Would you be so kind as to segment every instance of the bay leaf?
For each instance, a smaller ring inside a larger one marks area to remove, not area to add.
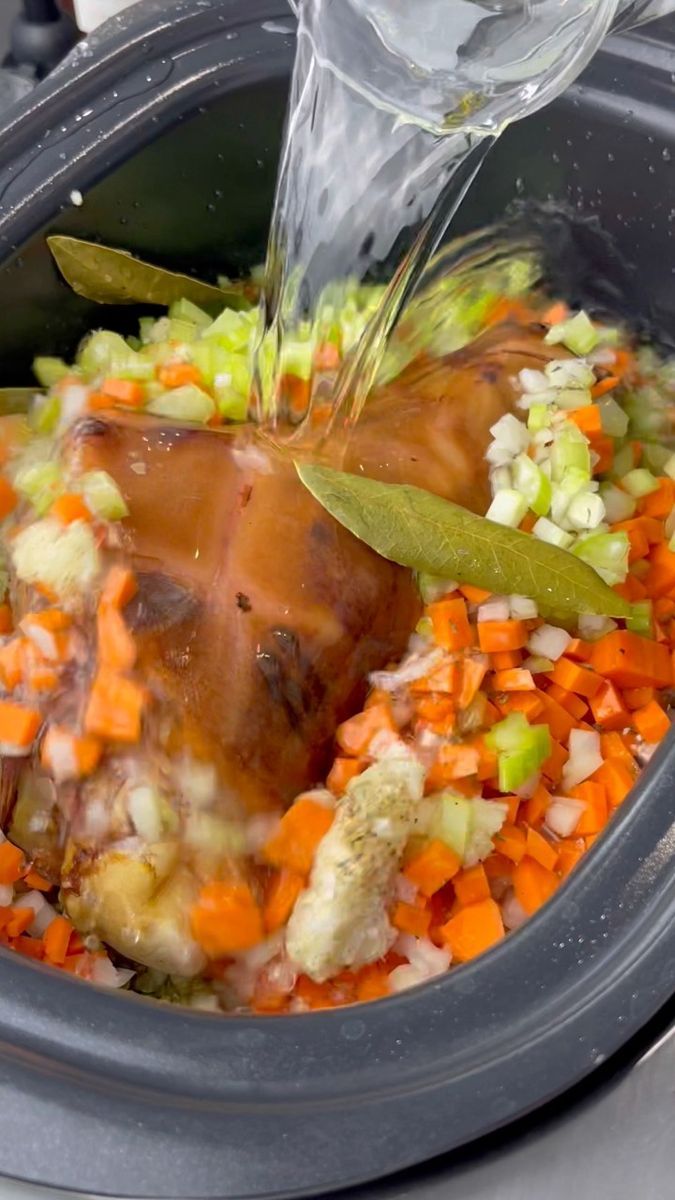
[[[60,272],[67,283],[78,295],[101,304],[123,304],[144,303],[166,306],[182,298],[202,306],[231,307],[237,309],[250,307],[243,284],[222,289],[186,275],[155,266],[133,256],[129,252],[66,236],[55,235],[47,238],[48,245]]]
[[[32,388],[18,387],[10,387],[0,388],[0,416],[24,413],[28,412],[34,396],[39,394],[44,390],[37,386]]]
[[[340,523],[384,557],[408,568],[472,585],[500,595],[519,594],[535,601],[542,616],[565,623],[581,613],[625,617],[631,612],[629,603],[615,593],[590,566],[571,554],[520,531],[500,525],[416,487],[389,484],[319,466],[295,464],[301,480],[315,498]]]

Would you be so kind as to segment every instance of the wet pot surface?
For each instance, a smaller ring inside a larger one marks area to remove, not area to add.
[[[4,953],[0,956],[1,1173],[39,1182],[119,1196],[282,1196],[325,1191],[377,1177],[451,1149],[526,1114],[583,1078],[631,1037],[673,993],[675,982],[675,760],[670,742],[655,758],[631,800],[556,899],[522,930],[485,957],[418,991],[360,1008],[284,1018],[226,1020],[100,991]],[[68,292],[54,273],[44,242],[44,232],[67,232],[118,244],[176,268],[233,273],[261,260],[293,48],[291,22],[281,0],[214,0],[210,5],[150,1],[85,48],[32,98],[11,128],[0,129],[0,291],[10,318],[0,324],[4,383],[26,383],[32,353],[65,353],[101,318],[100,310]],[[569,300],[581,286],[627,315],[648,318],[665,338],[673,329],[672,234],[675,125],[667,103],[672,47],[666,30],[616,41],[556,108],[509,132],[490,159],[457,227],[480,226],[522,196],[571,205],[600,218],[623,257],[604,248],[603,270],[587,270],[602,243],[591,227],[550,218],[550,238]],[[105,325],[132,329],[134,310],[106,310]],[[81,209],[68,200],[74,188],[86,196]]]

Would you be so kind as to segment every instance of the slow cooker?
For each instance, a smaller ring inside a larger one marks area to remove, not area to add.
[[[277,1197],[313,1194],[360,1185],[443,1156],[439,1162],[377,1186],[385,1194],[452,1191],[458,1196],[591,1195],[585,1169],[602,1130],[613,1121],[618,1143],[596,1185],[609,1197],[658,1192],[648,1172],[673,1149],[659,1133],[672,1110],[673,1043],[665,1037],[675,982],[675,745],[668,739],[607,831],[549,906],[488,955],[419,989],[368,1006],[290,1017],[225,1019],[97,989],[0,950],[0,1174],[44,1185],[123,1197]],[[87,329],[100,323],[100,309],[67,290],[52,265],[44,235],[63,232],[123,247],[159,263],[209,276],[242,271],[262,259],[294,48],[294,25],[284,0],[147,0],[88,38],[0,129],[0,356],[3,384],[28,383],[32,355],[70,352]],[[525,199],[536,201],[568,300],[584,292],[668,340],[675,330],[675,24],[669,22],[610,40],[579,82],[550,109],[509,130],[489,157],[452,231],[481,227]],[[134,310],[106,308],[105,325],[130,331]],[[636,1124],[644,1130],[640,1163],[624,1164]]]

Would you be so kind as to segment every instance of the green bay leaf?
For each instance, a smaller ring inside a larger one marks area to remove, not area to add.
[[[590,566],[573,555],[522,532],[502,526],[421,489],[409,486],[389,484],[315,465],[297,465],[299,476],[310,492],[335,519],[382,556],[414,570],[473,585],[497,594],[527,596],[536,602],[541,616],[567,623],[580,613],[625,617],[630,614],[630,605],[607,585]]]
[[[183,274],[174,272],[152,265],[132,256],[129,252],[66,236],[55,235],[47,238],[48,245],[60,272],[67,283],[78,295],[101,304],[118,304],[147,303],[166,307],[183,297],[200,306],[231,307],[237,309],[250,307],[243,285],[223,289]]]

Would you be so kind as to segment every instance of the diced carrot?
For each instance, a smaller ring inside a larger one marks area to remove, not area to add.
[[[521,666],[523,657],[521,650],[513,650],[494,653],[491,656],[491,666],[494,672],[505,670],[516,669]]]
[[[311,1010],[317,1010],[337,1007],[341,1003],[337,1000],[331,982],[319,984],[303,975],[298,978],[294,991],[294,996],[302,1002],[305,1007]]]
[[[143,406],[145,399],[145,389],[139,382],[109,377],[104,380],[101,390],[105,397],[129,407],[138,408]]]
[[[499,803],[507,804],[507,810],[506,821],[510,824],[516,824],[521,802],[521,798],[518,795],[504,796],[499,795]]]
[[[12,941],[12,949],[23,956],[39,960],[43,959],[43,944],[42,939],[23,935]]]
[[[461,585],[459,589],[463,596],[472,604],[478,605],[490,599],[491,593],[483,589],[470,585]]]
[[[524,808],[524,814],[527,825],[535,827],[542,823],[551,800],[551,795],[543,785],[540,783],[532,797],[525,801]]]
[[[219,958],[250,949],[264,939],[264,930],[262,913],[249,887],[245,883],[213,882],[202,887],[197,901],[190,911],[190,921],[193,935],[208,957]]]
[[[42,716],[39,711],[20,704],[5,700],[0,702],[0,744],[5,754],[20,754],[28,752],[42,723]]]
[[[584,846],[577,841],[567,839],[560,842],[558,848],[558,856],[557,871],[562,879],[566,878],[583,856],[584,852]]]
[[[60,966],[64,964],[67,955],[73,927],[70,921],[62,916],[57,916],[49,924],[43,935],[44,958],[54,965]]]
[[[556,740],[552,738],[551,743],[551,752],[549,756],[542,765],[541,770],[542,774],[554,787],[561,779],[564,766],[569,757],[569,753],[564,746]]]
[[[554,870],[556,866],[558,857],[558,850],[545,837],[532,827],[528,826],[526,834],[526,855],[537,862],[548,870]]]
[[[601,413],[600,408],[596,405],[587,405],[587,406],[566,412],[566,418],[570,420],[584,433],[589,437],[602,433]]]
[[[336,797],[343,795],[350,781],[364,771],[368,765],[365,761],[343,757],[336,757],[330,770],[326,781],[328,790]]]
[[[454,651],[466,648],[473,644],[473,633],[468,617],[466,603],[463,598],[442,600],[427,606],[426,612],[431,620],[435,639],[440,646],[449,651]]]
[[[650,550],[650,545],[639,517],[621,522],[617,522],[611,527],[613,532],[625,532],[629,540],[629,550],[628,563],[632,564],[648,555]]]
[[[498,852],[517,864],[526,853],[526,836],[522,829],[517,826],[505,823],[493,839],[495,848]]]
[[[598,457],[598,461],[594,464],[594,474],[602,474],[611,470],[614,461],[615,443],[613,438],[607,435],[601,434],[594,434],[589,437],[591,449]]]
[[[671,686],[673,677],[672,666],[668,650],[664,645],[644,638],[627,630],[613,630],[594,643],[591,660],[591,664],[597,673],[620,687],[654,686],[660,688]]]
[[[531,533],[537,520],[533,513],[527,512],[521,521],[518,527],[522,532]]]
[[[640,503],[640,510],[644,515],[662,520],[668,517],[675,504],[675,482],[666,475],[658,479],[658,489],[643,497]]]
[[[49,515],[60,521],[63,525],[68,525],[77,521],[92,522],[92,513],[80,495],[76,493],[67,493],[54,500],[49,511]]]
[[[88,410],[94,412],[101,411],[112,408],[115,402],[113,398],[100,391],[92,390],[87,397],[87,406]]]
[[[40,751],[40,761],[45,770],[52,775],[57,782],[85,778],[94,773],[100,761],[102,753],[102,745],[96,738],[89,736],[79,736],[60,726],[50,726],[43,739]]]
[[[84,723],[86,732],[103,740],[133,744],[140,740],[142,716],[146,700],[146,691],[136,683],[106,668],[100,668],[94,679],[87,704]]]
[[[593,697],[602,685],[602,678],[587,667],[563,656],[559,658],[549,676],[552,681],[562,688],[573,693],[589,698]]]
[[[487,653],[498,653],[504,651],[516,650],[526,645],[528,636],[528,632],[525,624],[522,620],[510,619],[509,620],[480,622],[477,626],[479,643],[481,650]]]
[[[419,698],[416,704],[416,712],[419,719],[427,723],[435,733],[445,736],[449,736],[455,727],[456,713],[454,702],[446,696],[432,695],[427,695]]]
[[[665,622],[671,620],[675,615],[675,599],[665,596],[659,598],[653,602],[653,612],[655,619],[661,622]]]
[[[335,815],[332,810],[307,797],[301,796],[283,815],[278,829],[263,847],[262,855],[266,862],[278,868],[285,868],[305,877],[310,873],[317,847],[331,826]]]
[[[0,606],[0,635],[7,635],[13,630],[13,617],[11,608],[8,603],[2,603]]]
[[[283,867],[274,877],[266,895],[263,911],[263,919],[266,931],[271,934],[286,924],[295,905],[296,900],[306,885],[304,876]]]
[[[442,772],[444,779],[449,782],[477,774],[480,760],[480,754],[477,747],[463,743],[443,745],[439,750],[436,765]]]
[[[0,845],[0,885],[6,886],[13,885],[22,876],[24,864],[24,856],[22,851],[10,841],[3,841]]]
[[[608,815],[608,807],[607,794],[604,784],[598,781],[597,771],[592,780],[587,780],[571,790],[571,797],[582,801],[586,806],[579,819],[575,832],[579,836],[584,836],[601,831],[607,823]]]
[[[567,304],[563,301],[558,301],[551,304],[541,315],[541,322],[548,325],[553,325],[558,324],[566,320],[570,314],[570,310]]]
[[[186,362],[173,362],[157,367],[157,377],[162,386],[168,389],[178,388],[192,384],[199,385],[202,381],[202,376],[200,370],[195,364]]]
[[[493,685],[497,691],[514,692],[531,691],[535,690],[536,685],[530,671],[522,668],[513,668],[505,670],[496,671],[493,677]]]
[[[644,585],[631,570],[622,583],[614,585],[614,591],[624,599],[632,603],[633,602],[643,600],[647,597],[647,591]],[[639,566],[646,565],[644,560],[640,560]]]
[[[24,881],[27,887],[31,889],[43,892],[47,892],[51,891],[54,885],[47,879],[42,876],[34,869],[30,869],[24,876]]]
[[[371,707],[350,718],[337,727],[336,740],[342,751],[348,755],[358,757],[366,753],[371,741],[376,734],[383,731],[396,732],[396,727],[392,716],[391,703],[383,703]]]
[[[493,899],[489,898],[472,905],[465,906],[444,925],[439,930],[442,940],[449,948],[456,963],[466,962],[487,950],[501,940],[504,936],[504,927],[499,907]]]
[[[665,530],[663,521],[643,512],[640,517],[641,527],[651,547],[657,545],[666,540]]]
[[[475,904],[490,897],[490,888],[487,875],[481,862],[474,866],[463,870],[455,877],[453,884],[456,896],[462,906]]]
[[[0,648],[0,680],[6,689],[12,691],[23,680],[25,661],[24,655],[25,647],[25,638],[15,637]]]
[[[620,379],[614,375],[609,375],[595,384],[591,389],[592,398],[596,400],[610,392],[620,384]]]
[[[568,644],[565,650],[565,657],[576,661],[589,662],[592,654],[592,643],[586,642],[579,638],[573,638]]]
[[[390,990],[388,979],[388,973],[385,967],[379,964],[375,963],[361,969],[357,976],[356,989],[356,1000],[361,1003],[381,998],[389,994]]]
[[[655,699],[632,713],[632,724],[644,741],[651,744],[659,742],[670,731],[671,723],[666,713],[662,707]]]
[[[503,879],[510,880],[512,876],[514,868],[514,863],[509,859],[497,852],[493,852],[484,860],[482,865],[489,880]]]
[[[637,765],[631,750],[622,737],[615,731],[605,733],[601,733],[601,752],[603,759],[616,758],[623,762],[634,777],[637,773]]]
[[[479,690],[487,672],[487,665],[482,659],[473,656],[465,657],[461,665],[461,686],[459,690],[457,703],[460,709],[467,708],[473,701]]]
[[[29,927],[35,919],[35,913],[32,907],[22,907],[18,905],[11,908],[11,915],[5,926],[5,930],[8,937],[13,938],[21,936]]]
[[[588,711],[588,705],[585,699],[580,696],[566,690],[559,685],[554,683],[550,683],[547,689],[547,694],[560,705],[577,721],[582,720],[586,715]]]
[[[315,370],[322,372],[336,371],[340,364],[340,353],[338,347],[334,342],[328,341],[324,341],[316,346],[313,358],[313,365]]]
[[[654,599],[675,592],[675,553],[669,549],[668,545],[664,542],[654,547],[651,552],[649,569],[645,577],[644,582],[649,596]]]
[[[104,582],[100,600],[101,603],[119,609],[123,608],[133,598],[137,591],[137,580],[133,571],[129,568],[119,565],[115,565],[109,571]]]
[[[427,935],[432,917],[428,910],[421,909],[401,901],[396,904],[391,916],[392,925],[401,932],[408,933],[421,938]]]
[[[516,867],[513,877],[513,885],[516,898],[526,913],[532,915],[553,895],[559,885],[559,880],[552,870],[546,868],[530,857],[525,857]]]
[[[505,716],[512,712],[521,712],[527,717],[528,721],[533,721],[544,712],[544,703],[539,692],[519,692],[506,694],[503,698],[498,696],[498,706],[501,714]]]
[[[442,840],[436,839],[430,842],[408,862],[403,874],[424,896],[430,897],[456,875],[462,865],[459,858]]]
[[[656,692],[654,687],[641,687],[625,689],[623,693],[623,699],[627,708],[632,711],[640,708],[648,704],[655,699]]]
[[[116,671],[128,671],[135,665],[137,651],[135,640],[129,630],[119,609],[108,604],[100,603],[97,612],[97,653],[99,666]]]
[[[558,742],[566,742],[575,723],[573,718],[568,711],[564,708],[546,692],[538,690],[536,694],[541,699],[543,706],[544,720],[549,726],[552,737]]]
[[[594,721],[603,729],[610,731],[624,728],[630,722],[630,715],[616,686],[609,681],[604,682],[596,694],[590,701],[590,706]]]
[[[4,520],[16,507],[18,500],[17,494],[12,486],[4,476],[0,476],[0,520]]]
[[[452,661],[443,661],[425,676],[411,682],[410,691],[414,694],[433,692],[440,692],[452,695],[458,686],[460,675],[460,664]]]
[[[277,987],[266,978],[264,974],[260,974],[256,980],[253,995],[250,1001],[250,1008],[253,1013],[261,1015],[285,1012],[288,1007],[289,998],[288,994]]]

